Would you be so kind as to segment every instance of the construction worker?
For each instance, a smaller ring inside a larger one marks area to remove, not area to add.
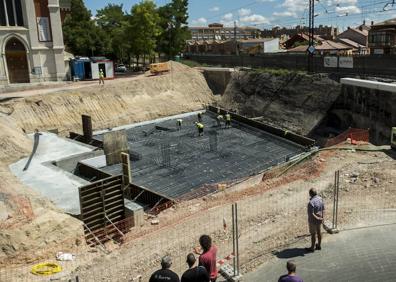
[[[177,122],[177,130],[180,131],[181,129],[183,120],[181,119],[177,119],[176,124]]]
[[[102,69],[100,69],[99,72],[99,85],[102,84],[104,85],[104,73]]]
[[[201,121],[202,123],[202,113],[200,112],[197,114],[199,124]]]
[[[194,124],[196,124],[198,131],[198,136],[203,136],[204,132],[203,134],[204,130],[204,126],[201,122],[197,122]]]
[[[225,126],[227,128],[231,127],[231,115],[227,112],[225,116],[225,121],[226,119]]]
[[[224,120],[224,116],[220,114],[217,116],[217,126],[220,127],[221,127],[221,124]]]

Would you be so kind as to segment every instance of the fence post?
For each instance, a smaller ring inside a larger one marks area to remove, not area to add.
[[[339,195],[339,175],[340,171],[339,170],[335,173],[337,173],[336,181],[337,185],[337,189],[336,194],[337,197],[336,202],[336,208],[335,227],[337,230],[338,226],[338,211]]]
[[[332,225],[332,229],[335,230],[337,229],[338,223],[338,211],[339,193],[339,171],[338,169],[335,173],[334,183],[333,196],[333,206]]]
[[[235,211],[234,204],[232,204],[232,231],[233,249],[233,273],[235,277],[236,275],[236,252],[235,235]]]
[[[240,273],[240,269],[239,254],[239,238],[238,221],[238,206],[236,202],[235,204],[235,217],[236,235],[235,233],[236,241],[236,252],[237,270],[237,274],[239,277]]]
[[[232,228],[233,248],[233,276],[236,277],[240,275],[240,271],[239,252],[239,239],[238,218],[238,210],[237,203],[233,203],[235,204],[232,204]]]
[[[335,217],[336,201],[336,184],[337,186],[336,182],[337,172],[335,172],[334,179],[333,196],[333,205],[332,222],[332,229],[336,228],[335,227]]]

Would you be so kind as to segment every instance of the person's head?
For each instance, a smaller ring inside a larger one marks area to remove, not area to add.
[[[172,263],[171,257],[167,255],[163,257],[162,256],[161,263],[162,269],[169,269],[171,267]]]
[[[288,260],[290,261],[287,261],[286,267],[288,271],[289,275],[291,273],[295,273],[296,271],[296,265],[294,261],[292,260]]]
[[[317,190],[315,188],[311,188],[309,191],[309,194],[311,198],[317,195]]]
[[[199,238],[199,242],[204,252],[206,252],[211,248],[212,242],[211,237],[207,235],[203,235]]]
[[[195,263],[196,261],[196,259],[193,253],[189,253],[187,256],[187,257],[186,261],[190,269]]]

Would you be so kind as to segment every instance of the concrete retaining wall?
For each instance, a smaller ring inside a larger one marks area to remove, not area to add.
[[[308,58],[305,54],[282,54],[265,54],[257,56],[252,56],[242,55],[238,56],[234,55],[207,55],[187,54],[187,58],[194,61],[211,65],[234,67],[238,66],[245,67],[256,67],[279,68],[294,70],[307,70]],[[352,74],[362,76],[370,75],[396,77],[396,56],[386,56],[373,55],[369,56],[353,57],[353,68],[331,67],[325,67],[324,56],[315,56],[313,64],[314,68],[314,72],[331,73],[337,73],[341,75],[345,75]]]
[[[381,90],[355,86],[351,85],[343,85],[342,87],[341,94],[331,109],[330,113],[336,116],[341,124],[338,126],[346,128],[344,127],[370,128],[370,142],[379,145],[390,144],[391,128],[396,125],[396,92],[385,91]]]

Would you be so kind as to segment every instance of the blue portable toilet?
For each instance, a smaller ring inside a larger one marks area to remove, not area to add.
[[[74,79],[81,80],[92,79],[91,62],[92,61],[88,58],[82,57],[78,57],[70,61],[70,64],[71,74]]]

